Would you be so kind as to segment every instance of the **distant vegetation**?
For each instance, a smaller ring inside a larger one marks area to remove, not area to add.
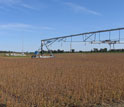
[[[66,51],[58,49],[59,50],[52,50],[52,53],[97,53],[110,52],[108,53],[113,52],[124,52],[124,49],[114,49],[108,50],[107,48],[103,48],[99,49],[95,48],[93,50],[89,51],[85,51],[79,50],[81,51],[75,51],[75,49],[73,49],[70,51]],[[48,51],[44,51],[44,53],[50,53]]]
[[[95,48],[93,50],[89,51],[85,51],[79,50],[81,51],[75,51],[75,49],[71,49],[70,51],[66,51],[58,49],[59,50],[51,50],[53,54],[54,52],[54,54],[61,53],[112,53],[116,52],[114,53],[124,52],[124,49],[114,49],[108,50],[107,48],[103,48],[99,49]],[[0,56],[6,56],[6,54],[15,53],[16,53],[19,54],[17,53],[21,54],[22,52],[8,51],[0,51]],[[31,56],[35,54],[35,52],[24,52],[24,54],[28,55],[26,56]],[[42,53],[47,53],[45,54],[49,53],[49,51],[45,51]]]
[[[16,53],[17,54],[21,54],[22,52],[9,51],[0,51],[0,56],[6,56],[6,54]],[[25,52],[23,53],[29,56],[34,54],[34,52]]]

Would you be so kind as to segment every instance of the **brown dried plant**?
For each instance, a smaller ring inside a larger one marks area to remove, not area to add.
[[[0,103],[8,106],[6,107],[85,107],[100,106],[105,106],[124,101],[124,54],[62,54],[60,55],[56,55],[56,58],[48,59],[42,59],[20,58],[0,58]]]

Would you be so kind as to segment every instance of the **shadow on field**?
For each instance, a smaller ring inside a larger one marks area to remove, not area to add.
[[[0,104],[0,107],[7,107],[6,104]]]

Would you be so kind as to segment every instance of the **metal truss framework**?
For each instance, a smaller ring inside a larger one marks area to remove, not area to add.
[[[99,31],[89,32],[77,34],[65,36],[58,37],[52,38],[41,40],[41,52],[42,56],[44,53],[44,49],[42,48],[46,47],[46,48],[50,53],[51,56],[53,56],[52,50],[49,49],[49,46],[58,41],[58,42],[62,41],[67,42],[72,42],[70,43],[75,42],[84,42],[84,43],[88,42],[92,44],[108,44],[110,47],[111,50],[111,46],[112,44],[114,49],[114,45],[117,44],[124,44],[124,42],[122,42],[120,36],[121,38],[121,31],[124,30],[124,28],[117,28],[115,29],[101,30]],[[118,39],[116,40],[112,40],[111,37],[111,32],[115,32],[113,31],[118,31]],[[109,35],[109,39],[105,40],[101,40],[100,37],[101,37],[101,33],[104,33],[107,32],[109,33],[108,37]],[[73,41],[72,38],[75,37],[79,37],[77,36],[82,36],[83,38],[83,40],[81,41]],[[99,35],[99,40],[96,39],[96,35]],[[66,41],[67,38],[71,38],[71,41]],[[95,39],[93,40],[89,39],[92,37]],[[70,46],[71,48],[71,45]]]

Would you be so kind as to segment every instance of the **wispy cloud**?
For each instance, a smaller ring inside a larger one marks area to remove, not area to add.
[[[6,30],[19,31],[27,31],[32,32],[36,31],[49,30],[54,30],[54,28],[45,26],[36,26],[28,24],[17,23],[15,24],[0,24],[0,30]]]
[[[37,10],[36,8],[30,5],[26,4],[21,4],[21,6],[28,9]]]
[[[93,10],[91,10],[83,6],[75,4],[71,2],[64,2],[64,4],[71,8],[76,12],[86,12],[86,13],[95,15],[100,16],[102,14]]]
[[[9,7],[14,8],[18,7],[28,9],[36,10],[36,8],[30,4],[25,3],[24,0],[0,0],[0,6],[5,7]]]
[[[5,5],[13,5],[17,4],[21,2],[21,0],[0,0],[0,4]]]

